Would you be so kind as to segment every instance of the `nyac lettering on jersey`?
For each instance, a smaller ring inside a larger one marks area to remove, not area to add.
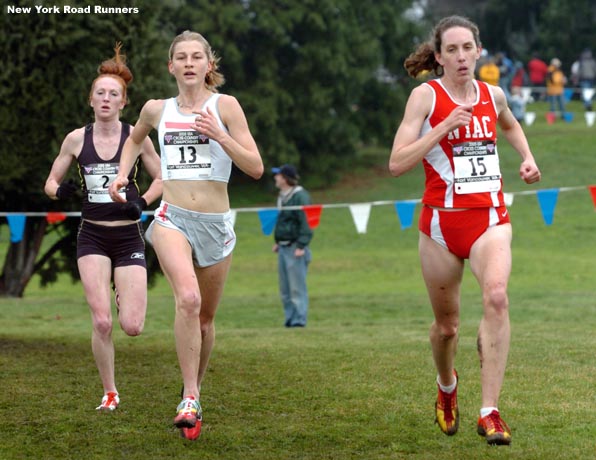
[[[473,115],[470,124],[454,130],[439,141],[424,157],[423,162],[426,178],[426,186],[422,201],[429,206],[448,208],[475,208],[504,206],[504,201],[498,155],[496,147],[496,126],[498,115],[493,95],[489,86],[484,82],[473,80],[476,91],[476,99],[473,103]],[[448,117],[453,110],[460,106],[449,93],[440,80],[436,79],[423,83],[431,89],[433,96],[432,108],[421,129],[420,136],[424,135]]]
[[[490,139],[494,137],[493,131],[490,126],[491,120],[490,116],[486,116],[479,117],[472,114],[472,120],[470,124],[450,132],[447,138],[449,140],[460,140],[460,131],[464,131],[463,138],[470,139]]]

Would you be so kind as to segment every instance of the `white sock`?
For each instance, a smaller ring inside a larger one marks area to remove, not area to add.
[[[482,407],[480,411],[480,417],[485,417],[494,411],[495,411],[499,412],[497,407]]]
[[[453,384],[446,386],[441,383],[439,376],[437,376],[437,383],[440,389],[445,393],[449,394],[453,392],[456,388],[457,384],[457,377],[453,376],[455,377],[455,381]]]

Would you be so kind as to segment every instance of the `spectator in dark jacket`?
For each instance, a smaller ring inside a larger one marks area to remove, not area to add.
[[[278,254],[279,288],[285,314],[285,327],[306,327],[309,302],[306,281],[307,270],[311,259],[311,253],[308,246],[312,238],[313,233],[308,224],[305,213],[300,207],[311,203],[309,194],[302,186],[298,185],[299,176],[295,167],[289,164],[272,169],[276,187],[280,190],[277,205],[280,211],[276,224],[274,233],[275,243],[272,250]],[[292,209],[282,210],[286,207],[292,207]]]

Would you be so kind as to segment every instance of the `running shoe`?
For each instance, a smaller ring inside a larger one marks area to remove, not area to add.
[[[438,394],[435,406],[436,418],[436,422],[439,426],[442,432],[449,436],[455,435],[457,433],[459,425],[459,412],[457,402],[457,385],[452,393],[443,392],[437,383],[438,389]],[[459,384],[458,373],[454,369],[454,375],[457,380],[457,384]]]
[[[181,428],[194,428],[196,425],[198,420],[202,419],[202,412],[200,404],[193,396],[188,396],[177,406],[177,414],[173,422],[176,427]]]
[[[489,415],[479,418],[477,429],[478,434],[484,437],[489,445],[509,445],[511,442],[511,431],[507,424],[502,419],[498,411],[494,409]]]
[[[191,428],[185,427],[181,428],[181,436],[186,439],[193,441],[199,438],[201,433],[202,423],[202,411],[199,411],[199,415],[196,418],[195,426]]]
[[[118,407],[119,403],[119,397],[118,393],[114,392],[109,392],[103,396],[101,403],[96,409],[102,411],[114,411]]]

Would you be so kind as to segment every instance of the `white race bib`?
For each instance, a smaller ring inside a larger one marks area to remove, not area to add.
[[[118,164],[107,163],[84,165],[85,174],[84,175],[88,196],[88,201],[91,203],[108,203],[113,202],[108,192],[109,185],[113,182],[117,175],[118,171]],[[121,197],[125,198],[125,192],[123,188],[119,192]]]
[[[164,134],[164,150],[163,155],[165,155],[167,167],[167,179],[192,179],[205,176],[211,176],[212,164],[209,142],[209,138],[195,131],[186,131],[169,131]]]
[[[497,149],[494,141],[490,140],[461,143],[453,146],[454,173],[455,191],[458,194],[464,194],[494,192],[499,191],[501,186],[501,176]]]

